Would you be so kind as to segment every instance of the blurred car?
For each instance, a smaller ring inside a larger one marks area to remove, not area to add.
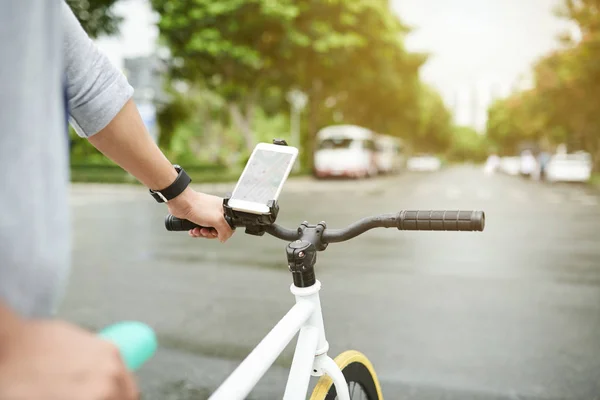
[[[487,159],[484,168],[484,172],[486,175],[490,175],[495,173],[500,167],[501,160],[499,156],[495,154],[491,154]]]
[[[499,168],[501,172],[510,175],[518,175],[520,172],[520,157],[501,157]]]
[[[407,168],[409,171],[413,171],[430,172],[437,171],[441,169],[442,164],[439,158],[433,155],[424,154],[420,154],[409,158],[407,162]]]
[[[533,154],[530,150],[524,150],[520,156],[520,161],[519,172],[522,176],[531,177],[535,173],[538,166],[537,160]]]
[[[556,154],[551,157],[545,168],[545,179],[550,182],[586,182],[591,178],[592,170],[592,159],[590,154],[586,152],[576,152],[578,153],[566,154]]]

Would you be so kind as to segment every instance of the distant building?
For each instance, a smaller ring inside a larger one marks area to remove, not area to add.
[[[123,64],[124,71],[130,83],[135,90],[134,97],[134,101],[150,101],[157,104],[163,104],[167,102],[168,98],[164,90],[166,71],[166,65],[158,56],[154,55],[131,58],[125,58]]]
[[[511,89],[510,84],[492,76],[493,77],[482,77],[454,88],[447,96],[449,106],[453,113],[455,123],[459,125],[469,126],[481,133],[485,133],[489,107],[495,100],[507,97],[510,93]]]
[[[155,140],[158,140],[158,128],[156,124],[156,110],[168,102],[168,97],[164,90],[166,71],[166,66],[162,60],[156,55],[145,56],[132,58],[125,58],[123,61],[123,70],[134,90],[133,98],[137,105],[146,126]]]

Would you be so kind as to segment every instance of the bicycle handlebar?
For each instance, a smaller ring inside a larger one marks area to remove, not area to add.
[[[165,226],[168,231],[187,231],[196,228],[207,228],[196,224],[188,220],[175,217],[170,214],[165,217]]]
[[[483,231],[485,226],[485,215],[483,211],[421,211],[405,210],[395,214],[386,214],[364,218],[342,229],[324,229],[323,234],[323,241],[327,243],[333,243],[347,241],[371,229],[380,227],[387,228],[396,228],[400,230],[439,231]],[[279,239],[290,241],[298,240],[301,232],[282,227],[276,224],[265,227],[265,232]],[[165,220],[165,228],[170,231],[186,231],[198,227],[202,227],[187,220],[183,220],[168,214]]]

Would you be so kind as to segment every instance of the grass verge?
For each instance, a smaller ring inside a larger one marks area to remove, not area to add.
[[[98,183],[139,183],[136,179],[118,166],[106,165],[73,165],[71,168],[71,182]],[[185,167],[185,169],[192,179],[193,183],[208,183],[236,181],[241,173],[241,170],[210,166],[194,167]]]
[[[132,176],[116,165],[71,165],[71,182],[82,183],[111,183],[138,184],[139,182]],[[208,166],[195,166],[185,167],[185,169],[192,179],[193,183],[219,183],[236,182],[242,171],[240,168],[228,169],[224,167],[207,165]],[[304,173],[292,173],[291,176],[300,176],[305,175]]]

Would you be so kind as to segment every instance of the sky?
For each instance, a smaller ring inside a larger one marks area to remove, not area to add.
[[[421,71],[422,79],[438,88],[450,106],[454,108],[456,121],[462,124],[474,126],[480,129],[485,125],[486,111],[494,93],[505,96],[522,78],[526,79],[533,63],[540,57],[558,47],[557,34],[571,28],[569,24],[555,17],[552,11],[562,0],[390,0],[391,6],[405,24],[413,27],[413,31],[407,38],[407,47],[414,51],[425,51],[432,55]]]
[[[148,0],[120,0],[115,6],[115,13],[123,17],[125,21],[119,26],[120,31],[119,35],[115,37],[102,37],[95,41],[99,48],[104,51],[111,60],[116,65],[122,68],[123,64],[123,58],[145,56],[150,54],[155,51],[158,34],[158,30],[156,24],[157,17],[152,10]]]
[[[529,70],[535,60],[558,46],[556,37],[560,32],[569,29],[569,25],[552,15],[552,10],[562,0],[390,0],[391,7],[404,23],[414,28],[407,38],[408,50],[430,53],[430,58],[421,71],[421,78],[436,87],[454,112],[456,122],[482,129],[485,124],[486,110],[494,93],[505,95]],[[147,55],[154,51],[158,32],[155,26],[156,17],[151,10],[148,0],[120,0],[115,11],[125,17],[119,38],[101,38],[97,43],[120,68],[123,58]]]

